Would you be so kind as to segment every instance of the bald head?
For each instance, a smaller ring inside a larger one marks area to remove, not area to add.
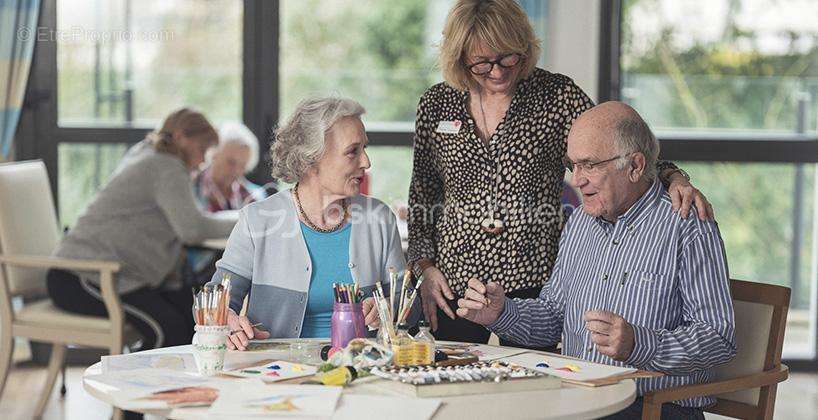
[[[613,101],[609,101],[600,104],[586,111],[574,122],[573,126],[579,128],[586,126],[599,130],[610,132],[614,129],[620,121],[627,120],[642,120],[638,113],[631,107],[623,102]]]
[[[630,105],[616,101],[608,101],[600,104],[586,111],[577,118],[572,126],[571,132],[596,143],[597,148],[621,155],[632,153],[641,153],[645,156],[646,166],[643,176],[651,182],[656,175],[655,168],[659,153],[659,145],[651,130],[639,114]]]
[[[659,151],[659,145],[647,124],[633,108],[621,102],[606,102],[589,109],[574,121],[567,140],[568,145],[567,158],[575,164],[571,182],[583,193],[584,210],[590,214],[611,220],[620,214],[651,185],[656,176],[656,167]]]

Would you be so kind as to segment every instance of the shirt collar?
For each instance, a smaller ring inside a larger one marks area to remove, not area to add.
[[[642,217],[648,210],[653,208],[659,201],[663,193],[663,186],[656,178],[646,192],[623,214],[617,217],[617,223],[624,223],[626,227],[635,226]],[[613,224],[600,217],[595,217],[596,221],[604,228],[610,228]]]

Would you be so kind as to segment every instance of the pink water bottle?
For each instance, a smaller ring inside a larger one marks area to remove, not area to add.
[[[333,313],[331,319],[331,346],[337,348],[344,348],[352,338],[365,338],[367,331],[365,324],[361,303],[347,303],[333,302]]]

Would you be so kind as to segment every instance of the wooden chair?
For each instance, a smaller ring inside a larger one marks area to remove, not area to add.
[[[791,290],[785,287],[731,279],[730,283],[735,312],[737,353],[734,360],[717,368],[714,382],[658,390],[644,395],[643,419],[659,419],[663,403],[700,396],[717,396],[717,403],[704,411],[730,417],[745,419],[773,419],[777,385],[788,378],[788,366],[781,364],[782,349]]]
[[[66,347],[70,344],[109,349],[110,354],[121,354],[123,347],[123,311],[114,286],[113,274],[121,268],[118,262],[62,259],[50,256],[60,239],[60,233],[45,165],[40,161],[0,164],[0,322],[0,397],[3,391],[11,363],[15,337],[24,337],[38,342],[53,343],[45,386],[39,398],[34,417],[41,417],[58,375],[63,369]],[[107,318],[78,315],[56,308],[46,294],[46,271],[51,268],[78,271],[98,272],[101,279],[101,291],[108,314]],[[18,296],[43,299],[25,304],[21,310],[14,312],[11,299]],[[121,410],[114,409],[114,418],[122,418]]]

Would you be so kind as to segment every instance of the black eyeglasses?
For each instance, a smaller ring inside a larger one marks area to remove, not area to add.
[[[627,156],[627,154],[623,155],[618,155],[608,159],[596,162],[588,161],[573,162],[567,157],[563,157],[563,163],[566,169],[570,172],[574,172],[575,167],[587,173],[594,173],[598,170],[601,165],[608,163],[620,158]]]
[[[522,60],[523,56],[517,53],[504,55],[495,60],[490,60],[478,62],[470,65],[467,64],[467,68],[475,75],[482,75],[490,73],[493,69],[494,65],[497,65],[502,68],[510,68],[515,66]]]

